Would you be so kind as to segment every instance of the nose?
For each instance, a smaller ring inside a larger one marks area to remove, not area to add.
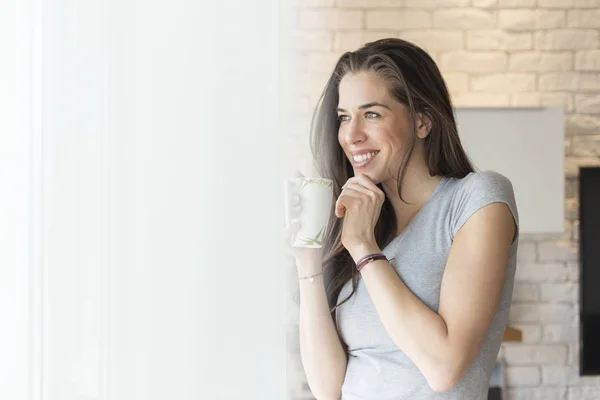
[[[344,133],[345,139],[347,144],[354,144],[366,140],[367,135],[361,122],[360,119],[355,117],[350,120],[346,126],[346,130]]]

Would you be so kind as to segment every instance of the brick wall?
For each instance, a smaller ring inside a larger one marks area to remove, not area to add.
[[[600,166],[600,0],[296,0],[291,8],[282,12],[287,38],[292,45],[284,49],[289,58],[286,81],[292,95],[287,112],[293,122],[285,133],[285,145],[296,165],[310,165],[310,153],[307,141],[309,115],[336,60],[343,51],[355,49],[366,41],[388,36],[404,38],[420,45],[432,55],[440,67],[457,106],[522,106],[563,105],[566,113],[565,163],[566,209],[565,234],[524,236],[520,244],[519,261],[510,324],[523,330],[523,343],[503,345],[502,352],[508,363],[509,399],[600,399],[600,377],[578,377],[578,195],[577,178],[579,166]],[[290,297],[290,385],[296,399],[311,398],[299,362],[297,342],[297,292]],[[294,276],[289,277],[294,289]]]

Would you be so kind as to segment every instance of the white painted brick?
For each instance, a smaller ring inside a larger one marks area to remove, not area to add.
[[[574,178],[579,176],[579,168],[583,166],[587,167],[590,166],[600,166],[600,158],[594,157],[565,157],[565,173],[566,177],[570,178]]]
[[[568,113],[572,112],[574,108],[573,104],[574,102],[572,93],[560,93],[556,92],[544,93],[536,92],[538,93],[524,92],[522,93],[513,93],[511,96],[511,105],[516,106],[560,106],[564,107],[565,112]],[[552,240],[566,240],[572,237],[566,233],[558,234],[559,235],[553,234]],[[548,238],[542,235],[535,235],[540,236],[541,240],[547,240]]]
[[[536,0],[498,0],[498,6],[502,8],[531,8],[535,6]]]
[[[305,9],[300,11],[299,18],[299,27],[303,30],[357,30],[363,28],[363,12],[358,10],[323,9]]]
[[[442,74],[445,81],[450,93],[455,93],[464,92],[468,91],[468,86],[469,78],[468,74],[464,73],[455,73],[450,72]]]
[[[579,76],[577,73],[569,72],[553,72],[549,73],[544,73],[540,74],[539,83],[539,91],[550,91],[577,90],[579,83]]]
[[[556,92],[552,93],[540,93],[540,106],[550,106],[559,105],[564,107],[566,113],[571,113],[574,109],[574,101],[572,93],[561,93]]]
[[[585,51],[580,51],[576,52],[575,59],[575,69],[582,71],[600,71],[600,50],[589,50]]]
[[[314,50],[319,51],[330,51],[332,46],[333,36],[332,32],[316,32],[298,31],[293,33],[291,40],[291,47],[303,51],[310,51]]]
[[[336,32],[335,34],[333,46],[334,51],[338,52],[353,51],[367,43],[380,39],[390,37],[396,37],[389,32],[368,32],[362,31],[360,32]]]
[[[567,281],[572,282],[579,282],[579,262],[567,262],[566,264],[567,276]]]
[[[577,249],[575,245],[567,241],[562,241],[558,242],[542,242],[538,243],[539,256],[541,261],[570,261],[577,260]]]
[[[579,369],[578,365],[548,365],[546,366],[542,366],[543,383],[547,385],[558,386],[568,385],[571,386],[578,386],[583,388],[594,387],[597,389],[600,388],[600,377],[592,376],[579,376]]]
[[[433,9],[444,8],[465,7],[470,4],[470,0],[405,0],[405,7],[410,8],[429,8]]]
[[[600,9],[595,10],[569,10],[567,17],[567,23],[569,27],[578,28],[600,28]]]
[[[541,341],[548,344],[567,343],[572,343],[578,341],[578,328],[575,324],[565,321],[561,323],[545,324],[542,327],[542,336]]]
[[[302,7],[331,7],[335,4],[335,0],[292,0],[292,4]]]
[[[473,0],[472,6],[475,7],[487,8],[494,7],[498,5],[498,0]]]
[[[508,30],[519,31],[523,30],[528,31],[543,29],[562,28],[566,27],[566,16],[565,11],[559,10],[536,10],[522,9],[512,10],[498,10],[498,24],[499,28]]]
[[[427,51],[452,51],[464,49],[464,33],[460,31],[451,31],[443,30],[439,31],[433,30],[424,30],[422,31],[406,31],[400,33],[400,38],[416,44]]]
[[[570,115],[566,117],[565,125],[566,123],[566,134],[574,136],[575,135],[596,135],[600,134],[600,116],[578,115]]]
[[[540,95],[539,93],[523,92],[521,93],[515,93],[511,94],[511,105],[519,107],[535,107],[541,105]]]
[[[600,45],[600,37],[598,31],[594,30],[568,29],[560,29],[558,30],[554,30],[539,32],[535,32],[534,37],[535,48],[543,50],[567,50],[590,49],[597,49]]]
[[[523,233],[521,237],[522,240],[531,241],[539,241],[537,242],[545,241],[568,240],[569,236],[564,232],[559,232],[557,233]]]
[[[542,333],[542,326],[538,324],[528,324],[518,323],[511,321],[509,325],[515,328],[515,329],[519,329],[522,333],[522,343],[538,343],[541,341]]]
[[[426,11],[414,10],[409,11],[405,10],[400,11],[384,10],[366,11],[366,27],[370,30],[389,30],[398,31],[410,29],[423,29],[430,28],[432,25],[431,13]]]
[[[306,55],[307,66],[308,72],[332,72],[336,64],[340,57],[340,54],[336,53],[317,53],[311,52]]]
[[[531,366],[515,367],[508,366],[506,369],[506,382],[508,387],[533,387],[538,386],[541,381],[541,376],[539,367],[535,366]]]
[[[596,94],[577,94],[575,97],[575,108],[578,113],[589,114],[600,114],[600,95]]]
[[[571,378],[573,367],[568,365],[549,365],[545,366],[542,366],[542,370],[543,382],[548,385],[555,386],[568,385]]]
[[[404,6],[404,0],[337,0],[337,6],[343,8],[366,8],[364,9],[373,8],[400,8]]]
[[[564,142],[564,148],[565,154],[567,154],[571,155],[571,150],[570,152],[571,146],[571,138],[565,137]],[[568,217],[567,215],[565,223],[566,221],[567,223],[570,217]]]
[[[572,138],[572,148],[569,154],[575,156],[580,156],[584,157],[591,156],[600,156],[600,135],[596,135],[594,136],[577,136]],[[571,220],[577,219],[579,217],[578,212],[578,202],[575,198],[572,204],[568,204],[573,207],[572,214],[568,215]]]
[[[467,8],[463,9],[458,9],[436,10],[433,14],[433,25],[435,28],[456,29],[463,29],[467,30],[474,29],[483,29],[495,26],[496,24],[496,19],[493,12],[480,9]]]
[[[543,322],[545,323],[560,322],[570,318],[574,315],[573,309],[572,305],[566,304],[523,303],[516,303],[511,305],[510,316],[510,320],[513,321],[522,323]]]
[[[568,350],[567,365],[574,365],[579,363],[579,356],[580,348],[579,341],[573,341],[575,342],[568,343],[567,346]]]
[[[508,94],[492,93],[460,93],[452,96],[454,105],[461,107],[491,107],[495,106],[502,107],[510,105],[510,97]]]
[[[477,92],[528,92],[536,90],[536,75],[533,73],[506,73],[504,74],[490,74],[473,76],[471,80],[471,90]]]
[[[587,72],[589,73],[580,73],[579,85],[578,89],[582,92],[591,91],[595,92],[600,91],[600,73]]]
[[[573,68],[573,56],[571,52],[522,52],[511,54],[509,56],[509,71],[528,72],[538,72],[571,71]]]
[[[515,280],[521,282],[565,282],[567,278],[565,264],[563,263],[545,263],[541,264],[535,263],[518,263],[516,270]]]
[[[594,146],[594,143],[589,143],[585,141],[577,141],[575,144],[573,138],[565,138],[565,150],[566,154],[577,156],[595,155],[596,152],[594,147],[590,148],[583,148],[586,144]],[[565,218],[568,220],[573,220],[578,218],[578,200],[574,198],[570,198],[565,200]]]
[[[477,52],[456,51],[441,54],[441,68],[443,71],[462,72],[480,73],[493,72],[499,72],[506,71],[507,63],[507,55],[503,52]]]
[[[564,364],[567,360],[567,346],[563,345],[540,345],[506,344],[503,350],[503,354],[508,364],[519,365],[544,364],[542,363]]]
[[[541,295],[541,300],[546,302],[569,303],[573,304],[577,301],[578,293],[578,285],[572,282],[567,283],[540,283]]]
[[[537,260],[537,242],[529,242],[520,240],[517,252],[517,258],[518,262],[534,261]]]
[[[509,33],[497,30],[469,30],[467,33],[467,49],[472,50],[509,50],[514,51],[525,50],[529,50],[533,48],[533,37],[532,33]]]
[[[573,7],[580,8],[596,8],[600,7],[600,0],[573,0]]]
[[[539,301],[540,297],[540,289],[539,284],[535,283],[529,283],[515,282],[513,291],[513,295],[512,300],[517,303],[526,303]]]
[[[511,400],[565,400],[567,395],[567,387],[540,387],[538,388],[524,388],[514,389],[512,388],[508,390],[508,399]]]
[[[574,5],[574,1],[572,0],[538,0],[538,6],[544,8],[572,8]]]
[[[584,387],[570,387],[568,393],[568,400],[596,400],[600,399],[600,384],[599,387],[594,387],[590,386]]]
[[[573,221],[570,226],[570,230],[572,234],[572,240],[577,241],[579,241],[579,229],[580,231],[579,223],[579,219]]]
[[[538,6],[548,8],[596,8],[600,7],[600,0],[539,0]]]

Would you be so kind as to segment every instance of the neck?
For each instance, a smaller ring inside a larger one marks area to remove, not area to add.
[[[398,235],[410,222],[432,195],[442,178],[441,176],[430,176],[427,166],[423,163],[418,162],[414,163],[409,162],[401,188],[403,201],[400,198],[397,187],[397,178],[393,177],[386,181],[382,182],[385,193],[392,203],[396,216]]]

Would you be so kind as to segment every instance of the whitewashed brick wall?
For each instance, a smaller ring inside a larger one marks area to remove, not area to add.
[[[366,42],[383,37],[400,37],[419,44],[431,54],[443,71],[456,106],[526,106],[563,105],[566,113],[565,165],[566,209],[565,233],[557,235],[538,235],[522,237],[510,323],[523,331],[523,343],[505,344],[502,351],[508,363],[509,399],[579,400],[584,399],[600,399],[600,377],[578,377],[578,190],[577,179],[579,166],[600,166],[600,0],[294,0],[291,10],[284,11],[285,28],[293,45],[289,52],[291,62],[287,72],[292,87],[289,114],[293,122],[284,134],[286,145],[296,164],[310,167],[310,154],[307,139],[310,114],[334,63],[343,51],[355,49]],[[296,399],[311,399],[299,361],[297,342],[297,292],[290,299],[290,388]],[[296,279],[291,275],[290,280],[293,289]]]

